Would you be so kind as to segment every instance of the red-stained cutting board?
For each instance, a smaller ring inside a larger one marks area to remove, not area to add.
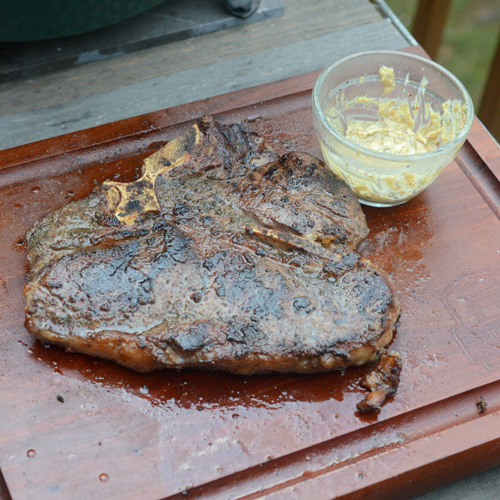
[[[469,146],[459,161],[450,165],[433,185],[414,200],[392,209],[363,208],[371,231],[361,253],[393,276],[403,311],[392,347],[401,353],[405,361],[399,392],[374,416],[360,416],[354,410],[363,393],[358,384],[365,369],[353,369],[344,374],[239,376],[191,371],[166,371],[143,375],[107,362],[36,343],[24,328],[25,233],[38,218],[72,200],[86,195],[106,179],[132,180],[140,169],[141,161],[204,113],[213,113],[223,122],[244,122],[278,147],[302,150],[321,156],[312,126],[310,92],[317,74],[310,74],[0,152],[0,415],[0,465],[5,481],[0,490],[14,499],[110,498],[334,498],[406,498],[500,462],[500,244],[499,197],[500,150],[477,122],[470,141],[488,163],[487,167]],[[483,397],[488,406],[481,415],[476,404]]]

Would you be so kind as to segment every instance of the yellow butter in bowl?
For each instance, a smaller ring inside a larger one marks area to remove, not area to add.
[[[372,51],[353,55],[333,64],[320,75],[313,91],[313,114],[315,126],[325,160],[329,167],[349,184],[362,203],[378,206],[393,206],[411,199],[427,187],[452,160],[465,140],[473,120],[473,107],[468,93],[461,83],[444,68],[422,57],[395,51]]]

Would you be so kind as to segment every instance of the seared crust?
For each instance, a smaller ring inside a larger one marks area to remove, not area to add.
[[[390,278],[356,253],[355,247],[369,233],[360,206],[349,188],[313,156],[296,153],[278,157],[255,136],[247,135],[240,126],[220,126],[207,116],[199,121],[200,144],[191,148],[187,160],[160,171],[154,187],[159,209],[121,220],[116,217],[105,190],[97,190],[87,198],[69,204],[40,220],[28,234],[29,283],[25,286],[27,329],[41,340],[57,344],[68,349],[113,360],[128,367],[144,372],[167,367],[192,367],[248,374],[274,371],[307,373],[341,369],[371,361],[391,340],[400,309]]]

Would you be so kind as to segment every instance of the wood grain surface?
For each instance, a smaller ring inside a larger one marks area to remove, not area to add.
[[[98,61],[87,67],[77,67],[20,82],[9,82],[1,86],[5,101],[0,109],[0,116],[11,114],[10,109],[15,104],[17,111],[28,111],[54,104],[60,104],[73,99],[77,95],[81,97],[104,92],[160,76],[185,70],[199,65],[201,60],[205,66],[213,65],[221,60],[259,53],[264,49],[288,45],[291,41],[306,40],[347,28],[363,25],[381,20],[381,15],[377,12],[376,7],[365,0],[331,0],[327,2],[315,1],[305,2],[295,0],[286,2],[285,16],[249,26],[173,43],[146,51],[128,54],[104,61]]]
[[[321,69],[334,60],[355,51],[373,49],[397,49],[406,47],[409,43],[397,28],[385,19],[375,6],[367,0],[287,0],[283,17],[211,34],[52,73],[32,79],[0,85],[0,149],[11,147],[165,108]]]
[[[311,120],[310,89],[318,73],[314,73],[158,112],[0,152],[0,245],[0,345],[4,361],[0,371],[0,466],[12,498],[409,498],[444,483],[500,463],[500,252],[500,223],[488,194],[497,191],[500,152],[477,122],[469,141],[487,163],[470,164],[467,157],[451,164],[423,194],[403,205],[389,209],[364,208],[371,232],[360,251],[393,276],[403,311],[392,347],[401,353],[405,361],[399,393],[377,414],[363,417],[354,411],[362,394],[359,382],[366,369],[312,376],[272,375],[249,377],[191,371],[166,371],[142,375],[110,363],[35,343],[24,328],[25,232],[43,214],[87,194],[105,179],[132,180],[144,158],[204,113],[213,113],[223,122],[243,122],[280,148],[297,149],[320,155]],[[479,414],[477,404],[481,397],[488,403],[485,414]],[[482,186],[485,178],[494,185]]]

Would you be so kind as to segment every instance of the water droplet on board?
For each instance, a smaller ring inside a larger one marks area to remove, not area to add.
[[[36,451],[33,449],[31,449],[27,451],[27,456],[28,458],[32,458],[36,457]]]
[[[109,479],[109,475],[105,473],[103,473],[99,475],[99,480],[104,483],[108,481]]]

